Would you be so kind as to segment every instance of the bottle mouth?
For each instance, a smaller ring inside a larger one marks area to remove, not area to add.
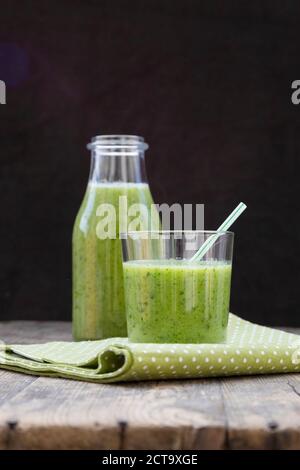
[[[97,148],[110,151],[113,150],[117,151],[123,150],[134,151],[144,151],[148,149],[149,145],[145,142],[143,137],[132,135],[99,135],[92,137],[91,142],[86,147],[90,150],[98,149]]]

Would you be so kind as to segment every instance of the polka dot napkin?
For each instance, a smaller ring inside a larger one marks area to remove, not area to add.
[[[27,345],[2,345],[0,352],[0,367],[14,371],[30,374],[57,377],[96,382],[111,382],[141,380],[150,380],[180,378],[197,378],[201,377],[298,372],[300,368],[300,336],[253,324],[230,313],[227,342],[223,344],[144,344],[130,343],[126,338],[113,338],[100,341],[70,342],[55,342],[43,344]]]

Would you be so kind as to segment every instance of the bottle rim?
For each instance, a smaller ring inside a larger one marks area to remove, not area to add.
[[[91,141],[87,146],[88,150],[92,150],[96,148],[107,150],[137,150],[144,151],[148,149],[149,145],[145,142],[143,137],[138,136],[134,135],[97,135],[92,137]]]

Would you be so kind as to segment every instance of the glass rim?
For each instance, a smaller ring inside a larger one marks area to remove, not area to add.
[[[130,231],[120,233],[123,235],[140,234],[159,234],[163,235],[164,234],[179,234],[177,233],[186,234],[184,233],[193,234],[206,234],[206,233],[211,235],[215,234],[224,235],[228,234],[229,235],[234,235],[234,231],[229,231],[207,230],[192,230],[186,229],[180,230],[176,229],[178,230],[152,230]]]

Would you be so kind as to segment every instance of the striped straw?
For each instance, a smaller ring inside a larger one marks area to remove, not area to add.
[[[213,245],[223,232],[228,230],[235,221],[242,213],[247,207],[242,201],[232,212],[217,230],[217,232],[209,237],[203,244],[195,254],[189,261],[200,261],[203,257]]]

